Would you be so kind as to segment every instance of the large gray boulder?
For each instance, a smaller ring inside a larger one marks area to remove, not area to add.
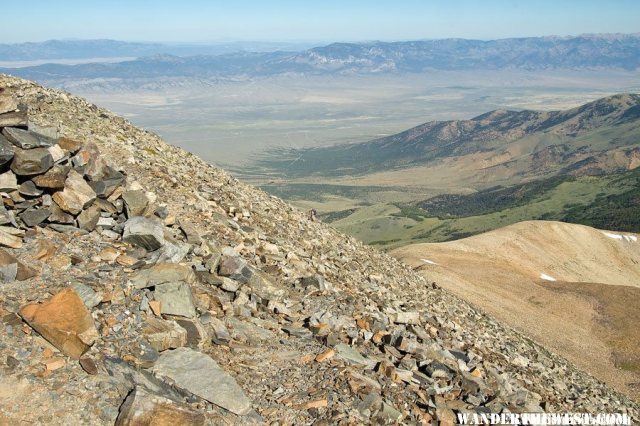
[[[43,174],[52,167],[54,163],[53,158],[47,148],[37,148],[26,150],[16,148],[15,154],[11,165],[11,169],[16,175],[23,176],[29,176]]]
[[[2,131],[3,134],[9,142],[22,149],[29,150],[35,148],[49,147],[56,144],[55,140],[43,135],[28,130],[18,129],[20,128],[5,127]]]
[[[209,356],[189,348],[183,347],[174,350],[166,351],[161,355],[153,368],[153,372],[157,377],[169,379],[176,387],[187,391],[195,395],[238,415],[246,415],[252,411],[251,402],[237,382],[227,373]]]

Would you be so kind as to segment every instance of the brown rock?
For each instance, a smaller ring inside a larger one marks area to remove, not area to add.
[[[40,304],[32,304],[24,306],[20,311],[20,315],[28,324],[62,352],[75,359],[79,359],[84,352],[92,345],[98,335],[91,315],[85,306],[82,300],[73,289],[67,288]]]
[[[319,354],[315,358],[317,362],[323,362],[332,358],[335,356],[335,350],[334,350],[330,348],[323,352]]]
[[[90,375],[94,375],[98,374],[98,368],[95,362],[92,358],[86,357],[82,357],[84,358],[80,358],[79,363],[82,368],[86,373]]]
[[[328,405],[328,400],[326,399],[322,399],[320,400],[310,401],[304,404],[304,408],[306,409],[319,408],[326,408]]]
[[[175,426],[180,425],[201,426],[205,424],[205,418],[203,414],[196,411],[187,406],[157,395],[150,394],[144,388],[136,387],[127,397],[121,406],[119,415],[115,423],[116,426]]]
[[[169,349],[174,349],[180,347],[185,346],[187,342],[187,330],[173,321],[167,321],[150,316],[145,323],[142,330],[143,335],[153,348],[158,351],[163,351]]]
[[[161,314],[161,302],[157,300],[151,300],[153,301],[149,301],[149,305],[152,311],[155,315],[160,316]]]
[[[91,204],[95,200],[96,195],[92,188],[87,183],[80,174],[71,169],[65,181],[65,186],[64,190],[53,195],[53,199],[62,210],[71,214],[76,215]]]
[[[56,165],[45,173],[44,175],[35,176],[32,180],[35,184],[37,186],[41,188],[58,189],[64,189],[65,181],[70,170],[70,166]]]
[[[58,143],[62,149],[63,149],[72,153],[75,153],[81,149],[83,145],[83,143],[66,137],[60,137]]]
[[[50,241],[43,239],[39,241],[38,246],[37,252],[34,258],[38,260],[46,260],[53,256],[57,251],[58,247]]]
[[[10,234],[4,231],[0,231],[0,245],[9,247],[14,248],[21,248],[23,244],[22,238]]]
[[[53,371],[61,368],[65,366],[65,360],[62,358],[52,358],[50,359],[45,359],[43,362],[47,371]]]
[[[7,282],[15,280],[22,281],[30,278],[36,275],[35,271],[24,264],[17,259],[11,254],[4,250],[0,249],[0,280]]]

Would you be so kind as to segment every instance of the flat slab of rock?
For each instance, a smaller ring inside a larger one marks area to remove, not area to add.
[[[15,190],[18,188],[17,177],[13,172],[9,170],[7,172],[0,174],[0,191],[5,192],[10,192]]]
[[[95,200],[96,195],[92,188],[87,183],[80,174],[73,170],[70,170],[65,181],[64,190],[53,195],[53,199],[62,210],[73,215],[79,214],[82,210],[90,205]]]
[[[164,352],[154,366],[153,371],[157,377],[169,379],[177,387],[185,390],[233,413],[239,415],[246,415],[252,411],[251,402],[232,376],[225,372],[212,358],[198,351],[188,348],[181,348]]]
[[[49,209],[42,208],[40,209],[36,209],[28,210],[24,212],[20,215],[21,220],[23,221],[26,226],[31,227],[38,225],[43,222],[49,217],[51,213]]]
[[[0,231],[0,245],[13,248],[21,248],[23,245],[23,239],[18,236],[12,235],[4,231]]]
[[[346,344],[341,343],[335,346],[334,349],[338,357],[350,363],[355,364],[363,364],[369,366],[376,363],[375,362],[366,358],[359,352],[354,348]]]
[[[152,219],[140,216],[136,216],[131,218],[125,222],[123,236],[123,241],[127,242],[134,245],[139,246],[149,251],[154,251],[160,248],[165,244],[164,233],[164,227],[161,221],[157,219]]]
[[[154,292],[154,298],[161,303],[161,314],[174,315],[192,318],[196,316],[196,313],[191,290],[190,285],[184,282],[174,282],[157,285]]]
[[[28,125],[28,114],[27,107],[23,105],[18,105],[18,109],[4,113],[0,113],[0,127],[10,126],[14,126],[25,127]]]
[[[192,409],[186,405],[178,403],[162,396],[152,394],[143,388],[138,386],[129,394],[123,403],[120,408],[120,412],[114,426],[147,426],[151,425],[160,426],[177,426],[181,425],[200,426],[205,425],[205,418],[203,414]]]
[[[196,279],[194,271],[189,267],[184,265],[169,263],[159,263],[150,268],[138,271],[131,277],[131,281],[135,288],[140,289],[156,286],[166,283],[179,282],[184,282],[190,284],[194,283]]]
[[[2,134],[7,138],[7,140],[21,149],[29,150],[35,148],[49,147],[55,144],[55,140],[43,135],[27,130],[20,129],[18,128],[6,127],[2,130]]]
[[[11,169],[16,175],[23,176],[29,176],[42,174],[51,168],[54,164],[53,158],[47,149],[48,148],[37,148],[26,150],[16,148],[15,154],[11,165]]]
[[[415,311],[410,311],[408,312],[398,312],[395,317],[395,323],[402,324],[410,324],[415,325],[420,323],[420,316],[419,312]]]
[[[72,288],[67,288],[40,304],[32,304],[24,306],[20,311],[22,318],[34,329],[62,352],[75,359],[79,359],[94,342],[98,336],[93,319],[79,295]]]
[[[70,170],[69,166],[56,165],[45,173],[45,174],[37,176],[32,179],[36,186],[41,188],[58,189],[63,189],[65,185],[66,178]]]

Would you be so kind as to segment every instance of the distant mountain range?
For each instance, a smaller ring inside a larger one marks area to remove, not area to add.
[[[32,42],[9,44],[0,44],[0,61],[22,61],[76,59],[139,57],[158,55],[192,56],[199,55],[216,55],[239,51],[274,51],[279,50],[296,51],[305,49],[314,46],[310,43],[280,42],[236,41],[212,43],[160,43],[128,42],[105,39],[95,40],[50,40],[42,42]]]
[[[292,73],[306,75],[343,74],[417,73],[433,70],[513,69],[584,68],[609,68],[631,70],[640,69],[640,34],[626,35],[590,35],[571,37],[516,38],[486,41],[459,39],[450,39],[396,42],[336,43],[297,52],[277,51],[250,52],[227,49],[224,54],[211,54],[203,47],[145,44],[108,41],[78,42],[77,48],[68,50],[78,55],[109,56],[145,56],[138,59],[114,64],[43,65],[14,69],[0,69],[1,72],[42,81],[88,78],[127,78],[184,77],[210,78],[233,77],[257,77]],[[42,44],[0,45],[0,58],[53,58],[62,56],[60,44],[69,42],[47,42]],[[195,49],[198,56],[190,56]]]

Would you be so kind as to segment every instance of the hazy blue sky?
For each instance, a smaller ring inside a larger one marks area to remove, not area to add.
[[[227,40],[321,41],[390,40],[457,37],[482,39],[542,35],[568,35],[609,32],[640,32],[640,0],[397,0],[393,1],[381,0],[291,0],[269,1],[247,0],[208,1],[202,0],[99,0],[30,0],[25,2],[9,1],[2,5],[3,19],[0,28],[0,43],[35,41],[58,38],[105,38],[146,41],[204,41]]]

